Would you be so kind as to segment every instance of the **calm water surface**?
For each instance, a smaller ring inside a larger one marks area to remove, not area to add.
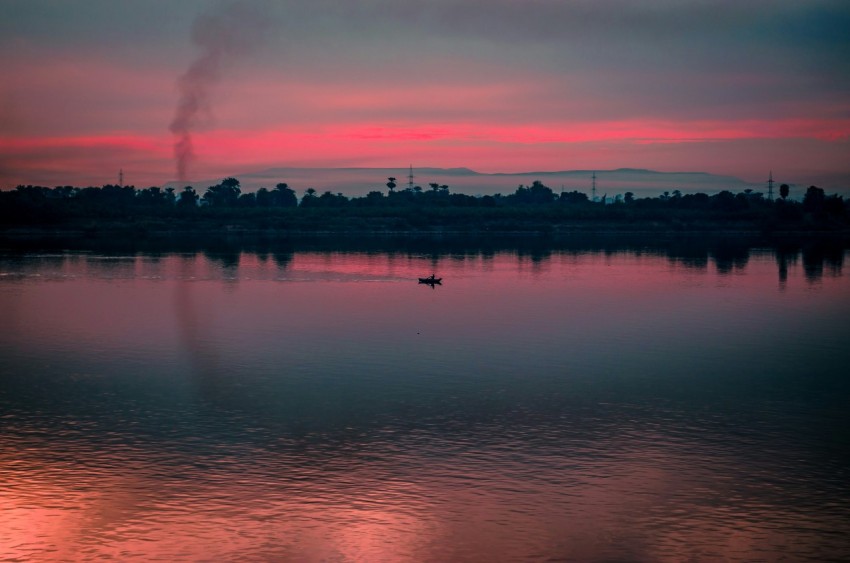
[[[0,559],[13,561],[97,559],[363,561],[540,561],[831,560],[850,558],[850,281],[843,271],[844,251],[826,260],[769,250],[682,260],[651,252],[558,251],[532,256],[512,252],[440,254],[335,252],[109,254],[85,253],[1,254],[0,260]],[[434,290],[415,281],[433,271],[445,279]]]

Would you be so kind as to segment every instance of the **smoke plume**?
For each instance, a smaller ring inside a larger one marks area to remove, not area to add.
[[[269,25],[268,3],[256,0],[238,0],[225,3],[201,15],[195,20],[192,31],[192,41],[202,51],[178,80],[179,98],[175,116],[169,128],[174,136],[174,150],[178,180],[182,182],[188,180],[188,167],[196,155],[193,145],[193,132],[201,124],[211,120],[211,93],[215,85],[220,81],[223,70],[231,63],[253,52],[263,40]]]

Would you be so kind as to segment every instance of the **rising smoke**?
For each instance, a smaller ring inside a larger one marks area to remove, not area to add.
[[[188,167],[196,155],[193,145],[193,133],[199,125],[211,119],[211,92],[228,65],[254,52],[266,35],[271,21],[268,2],[261,0],[236,0],[221,4],[198,16],[193,25],[192,40],[201,50],[200,54],[178,80],[179,97],[175,116],[169,127],[174,136],[174,150],[178,180],[182,182],[188,180]]]

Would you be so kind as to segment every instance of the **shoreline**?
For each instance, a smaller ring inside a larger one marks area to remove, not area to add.
[[[628,228],[613,228],[609,225],[596,224],[581,228],[513,231],[440,229],[422,230],[310,230],[225,228],[217,229],[152,229],[140,231],[131,227],[106,229],[58,228],[28,228],[0,229],[0,250],[10,252],[63,251],[174,251],[302,248],[326,251],[380,251],[445,252],[474,250],[545,249],[598,249],[603,250],[690,247],[776,247],[828,246],[834,248],[850,249],[850,230],[777,230],[768,232],[751,228],[675,229],[643,226]]]
[[[360,228],[342,227],[307,228],[247,227],[239,224],[199,225],[193,228],[184,224],[177,228],[167,228],[133,223],[88,225],[59,227],[31,226],[0,227],[0,240],[22,240],[30,238],[96,238],[122,236],[161,238],[202,235],[244,237],[297,238],[323,238],[355,236],[369,238],[399,237],[404,238],[481,237],[520,238],[556,238],[581,236],[651,236],[700,237],[704,236],[778,238],[850,238],[850,228],[763,228],[753,225],[704,224],[700,226],[663,224],[659,222],[648,222],[624,224],[610,221],[598,222],[589,221],[564,224],[534,224],[525,228],[503,229],[482,227],[462,228],[431,227],[427,228]]]

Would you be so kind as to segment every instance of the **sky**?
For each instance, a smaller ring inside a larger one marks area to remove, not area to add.
[[[622,0],[180,0],[0,0],[0,190],[21,184],[98,185],[117,182],[120,169],[127,183],[141,187],[254,172],[273,167],[464,167],[483,172],[629,168],[711,172],[760,183],[772,172],[777,181],[835,189],[850,188],[850,4],[847,0],[649,0],[641,2]]]

